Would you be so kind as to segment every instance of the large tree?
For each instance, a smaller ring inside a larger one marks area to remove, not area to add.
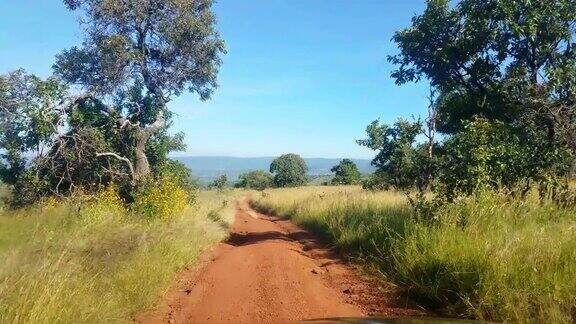
[[[564,146],[576,151],[576,45],[574,41],[576,30],[576,2],[572,0],[463,0],[456,2],[445,0],[428,0],[425,12],[412,18],[412,26],[396,33],[392,39],[399,45],[400,53],[390,57],[390,61],[399,67],[392,74],[398,84],[426,79],[436,88],[440,90],[438,113],[440,131],[452,133],[462,130],[464,124],[475,116],[501,121],[522,129],[531,138],[539,137],[545,141],[545,145]]]
[[[212,9],[213,0],[63,0],[69,9],[80,12],[86,36],[82,45],[65,51],[58,55],[54,68],[56,74],[64,80],[82,89],[84,93],[76,98],[75,105],[85,112],[84,116],[113,120],[114,132],[121,140],[111,151],[97,152],[98,157],[105,159],[117,159],[135,184],[151,172],[150,160],[164,159],[169,149],[181,147],[181,137],[172,138],[167,135],[171,115],[167,105],[171,99],[185,91],[195,93],[203,100],[209,99],[217,85],[216,77],[221,63],[221,56],[225,51],[224,44],[215,28],[216,22]]]
[[[270,168],[270,172],[274,174],[274,184],[279,187],[294,187],[304,185],[307,183],[307,174],[308,168],[305,161],[297,154],[290,153],[288,154],[284,154],[272,161]]]
[[[358,184],[361,179],[361,175],[356,165],[352,160],[348,159],[342,159],[338,165],[332,167],[331,172],[334,172],[336,174],[332,180],[332,184],[337,185],[347,185]]]

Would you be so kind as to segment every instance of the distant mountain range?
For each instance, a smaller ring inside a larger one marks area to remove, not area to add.
[[[270,164],[275,157],[253,157],[247,158],[220,156],[182,156],[173,158],[181,162],[191,169],[194,176],[198,178],[203,182],[208,182],[225,173],[230,181],[235,181],[241,173],[254,170],[264,170],[268,171]],[[331,175],[330,169],[341,161],[341,159],[327,158],[304,158],[309,168],[309,175],[313,176],[324,175]],[[366,159],[352,159],[358,167],[361,173],[371,173],[375,169],[370,165],[371,161]]]

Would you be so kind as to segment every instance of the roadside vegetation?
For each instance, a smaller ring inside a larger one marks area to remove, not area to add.
[[[576,192],[571,181],[576,163],[576,45],[574,41],[576,9],[575,1],[516,1],[441,0],[427,1],[425,11],[413,17],[410,26],[395,33],[392,40],[398,46],[398,53],[387,58],[395,67],[390,76],[398,85],[426,81],[430,87],[428,114],[423,118],[399,119],[393,124],[375,120],[366,127],[366,137],[356,142],[374,151],[374,174],[362,181],[363,192],[358,188],[312,188],[267,190],[254,204],[259,209],[284,215],[326,237],[346,254],[374,268],[385,279],[395,282],[419,303],[442,314],[492,320],[572,323],[576,319]],[[337,184],[343,170],[342,165],[335,167]]]
[[[333,243],[341,252],[383,279],[395,283],[412,298],[424,306],[445,315],[494,320],[569,323],[573,321],[576,308],[576,208],[562,208],[552,202],[542,203],[535,192],[524,199],[515,199],[497,193],[489,192],[438,208],[431,220],[423,222],[417,218],[405,195],[394,191],[366,191],[358,187],[341,186],[266,190],[264,194],[255,200],[254,206],[263,212],[271,212],[288,217],[296,223],[314,231]]]
[[[64,5],[79,18],[84,36],[81,44],[64,50],[55,57],[52,77],[42,78],[20,69],[0,75],[0,199],[0,322],[85,323],[131,321],[131,316],[152,306],[181,269],[194,265],[202,251],[226,237],[236,191],[199,192],[189,170],[182,164],[167,157],[170,152],[185,150],[184,133],[170,133],[172,118],[169,102],[184,92],[195,94],[202,100],[208,100],[217,87],[217,78],[222,56],[226,51],[217,30],[211,0],[127,1],[64,0]]]
[[[5,211],[0,216],[0,280],[0,323],[22,322],[65,323],[104,323],[129,321],[134,314],[153,307],[161,296],[169,287],[178,272],[189,266],[193,266],[202,252],[227,236],[227,224],[233,221],[233,201],[241,194],[237,191],[217,192],[200,191],[193,206],[176,195],[156,197],[167,201],[148,202],[161,211],[176,205],[182,209],[171,209],[167,218],[151,217],[139,208],[132,210],[126,209],[116,191],[108,189],[94,196],[80,196],[60,201],[50,199],[24,209]]]
[[[576,41],[576,3],[572,0],[542,1],[459,0],[428,0],[425,10],[392,37],[399,51],[387,59],[394,67],[390,76],[398,85],[425,81],[430,88],[428,116],[386,123],[376,119],[366,127],[366,137],[356,143],[374,151],[375,173],[363,179],[352,161],[345,159],[333,168],[334,178],[324,181],[340,187],[308,187],[308,165],[299,155],[290,152],[275,159],[268,170],[242,174],[236,187],[264,190],[253,204],[261,210],[281,214],[325,237],[350,258],[368,266],[383,279],[393,281],[419,303],[446,315],[506,321],[576,322]],[[54,60],[52,76],[44,79],[20,69],[0,75],[0,260],[0,322],[104,322],[128,320],[136,311],[149,308],[179,270],[194,264],[201,251],[225,237],[236,192],[228,189],[229,179],[224,174],[209,185],[211,192],[199,192],[188,168],[168,157],[170,152],[185,150],[184,134],[170,132],[173,115],[168,103],[186,91],[208,101],[217,87],[217,77],[226,49],[217,29],[211,0],[104,1],[94,0],[63,0],[66,7],[80,17],[84,38],[81,44],[62,51]]]

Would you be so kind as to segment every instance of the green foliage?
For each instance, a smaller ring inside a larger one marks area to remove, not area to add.
[[[496,190],[503,188],[510,192],[517,191],[526,194],[533,183],[542,183],[546,175],[547,167],[554,165],[561,166],[563,161],[568,161],[567,157],[561,154],[549,151],[535,151],[533,146],[529,146],[529,142],[522,140],[515,129],[501,122],[491,122],[485,119],[476,119],[464,125],[464,130],[448,139],[445,144],[445,158],[442,165],[440,179],[442,195],[451,200],[460,195],[470,195],[478,191],[482,191],[487,189]],[[567,171],[568,165],[563,166]]]
[[[207,99],[215,88],[218,68],[221,63],[220,55],[225,51],[224,44],[215,28],[216,23],[211,0],[190,1],[186,0],[123,2],[119,3],[95,0],[65,0],[66,4],[70,10],[77,11],[84,17],[83,22],[88,32],[82,46],[65,51],[57,57],[55,69],[62,78],[98,91],[110,94],[123,89],[135,79],[140,82],[155,96],[159,90],[164,95],[180,93],[185,90],[198,93],[202,99]],[[157,101],[162,98],[152,97],[147,100]],[[162,108],[151,104],[150,109]],[[154,120],[156,116],[149,116]]]
[[[361,181],[363,189],[376,191],[381,190],[386,190],[390,189],[391,181],[385,172],[377,170],[371,174],[366,177]]]
[[[93,192],[111,183],[119,183],[126,198],[131,196],[130,190],[149,180],[151,172],[160,173],[168,162],[168,152],[184,149],[183,134],[170,135],[168,131],[172,115],[167,106],[170,100],[185,91],[197,93],[203,101],[209,98],[216,87],[216,79],[225,45],[215,28],[216,24],[211,0],[142,1],[117,3],[88,0],[71,0],[64,2],[70,10],[80,12],[86,35],[82,46],[69,49],[58,55],[54,67],[56,76],[42,80],[21,70],[0,76],[0,128],[4,131],[0,135],[0,179],[13,186],[17,192],[15,205],[32,202],[35,198],[47,195],[64,196],[78,191]],[[75,84],[74,89],[82,92],[74,96],[68,92],[67,85]]]
[[[16,184],[26,170],[26,159],[23,153],[30,152],[39,152],[48,147],[60,124],[59,114],[53,105],[54,102],[61,101],[66,94],[67,88],[54,78],[43,80],[22,70],[18,70],[4,75],[0,75],[0,127],[0,147],[1,151],[0,158],[0,175],[3,182],[12,185]]]
[[[375,188],[379,187],[384,188],[391,186],[397,189],[404,190],[416,187],[424,189],[428,186],[430,167],[430,159],[427,155],[426,147],[417,144],[416,139],[423,131],[422,124],[419,120],[412,122],[406,120],[400,119],[392,126],[384,124],[380,124],[378,120],[374,121],[367,127],[366,132],[369,138],[362,140],[357,140],[358,144],[378,152],[372,163],[377,169],[377,173],[365,182],[364,186],[368,188]]]
[[[215,28],[216,23],[211,0],[192,1],[186,0],[123,2],[119,3],[90,0],[68,0],[64,2],[70,10],[79,12],[86,32],[86,37],[81,47],[74,47],[59,54],[53,68],[57,75],[69,83],[79,85],[89,93],[88,98],[99,103],[93,106],[99,113],[115,117],[115,129],[123,140],[115,142],[114,153],[122,158],[111,154],[103,155],[104,160],[114,157],[129,165],[131,181],[135,183],[145,180],[155,165],[163,164],[169,151],[182,149],[182,135],[170,136],[166,133],[172,116],[166,104],[174,97],[185,91],[198,94],[201,100],[209,99],[217,85],[216,79],[221,61],[220,57],[225,51],[224,44]]]
[[[517,125],[527,134],[556,147],[567,147],[575,151],[575,108],[576,84],[575,79],[576,56],[574,36],[574,23],[576,15],[576,5],[573,0],[539,1],[462,0],[455,3],[445,0],[428,1],[425,12],[412,18],[412,26],[396,33],[393,39],[398,45],[401,53],[388,59],[399,67],[391,74],[398,84],[428,79],[432,86],[440,90],[439,111],[439,130],[450,133],[461,131],[466,123],[476,116]]]
[[[244,173],[239,175],[239,181],[234,185],[238,188],[246,188],[259,190],[263,190],[269,188],[273,186],[273,175],[263,170],[255,170],[257,171],[252,171]]]
[[[176,182],[178,186],[188,192],[189,196],[192,198],[195,196],[200,187],[199,181],[193,177],[191,170],[179,161],[170,159],[168,159],[161,164],[162,165],[155,166],[155,174],[157,174],[159,178],[169,178]]]
[[[297,154],[290,153],[288,154],[284,154],[272,161],[270,168],[270,172],[274,174],[274,185],[278,187],[293,187],[305,185],[307,182],[307,174],[308,168],[305,161]]]
[[[224,190],[227,187],[228,183],[228,178],[226,174],[224,174],[220,176],[207,186],[211,189],[216,189],[220,191]]]
[[[331,182],[334,185],[347,185],[358,184],[361,179],[361,175],[356,165],[352,160],[348,159],[343,159],[338,165],[334,166],[331,170],[335,175]]]

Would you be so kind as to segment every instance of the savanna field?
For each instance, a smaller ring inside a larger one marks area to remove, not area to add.
[[[341,187],[315,187],[267,190],[255,199],[253,205],[259,210],[289,217],[292,221],[323,236],[353,262],[363,265],[366,271],[382,279],[399,285],[408,296],[428,308],[446,315],[500,321],[531,321],[553,323],[571,323],[574,319],[576,308],[576,210],[572,208],[563,209],[552,203],[542,203],[536,196],[521,200],[490,193],[442,207],[435,215],[434,219],[425,222],[416,219],[403,193],[389,191],[372,193],[353,186]]]
[[[54,1],[1,1],[0,43],[0,323],[288,323],[311,320],[368,318],[376,323],[431,322],[576,323],[576,0],[553,0],[275,1],[155,0],[58,0]]]
[[[95,196],[81,196],[61,201],[51,200],[20,210],[2,210],[0,217],[0,323],[97,323],[130,322],[135,314],[153,308],[158,302],[160,296],[167,291],[179,271],[196,264],[201,253],[226,237],[228,225],[233,221],[234,200],[239,196],[238,192],[199,191],[192,205],[172,193],[156,191],[146,206],[153,208],[155,214],[151,217],[142,210],[128,210],[120,201],[114,189],[108,189]],[[165,210],[164,219],[157,216],[160,210]]]

